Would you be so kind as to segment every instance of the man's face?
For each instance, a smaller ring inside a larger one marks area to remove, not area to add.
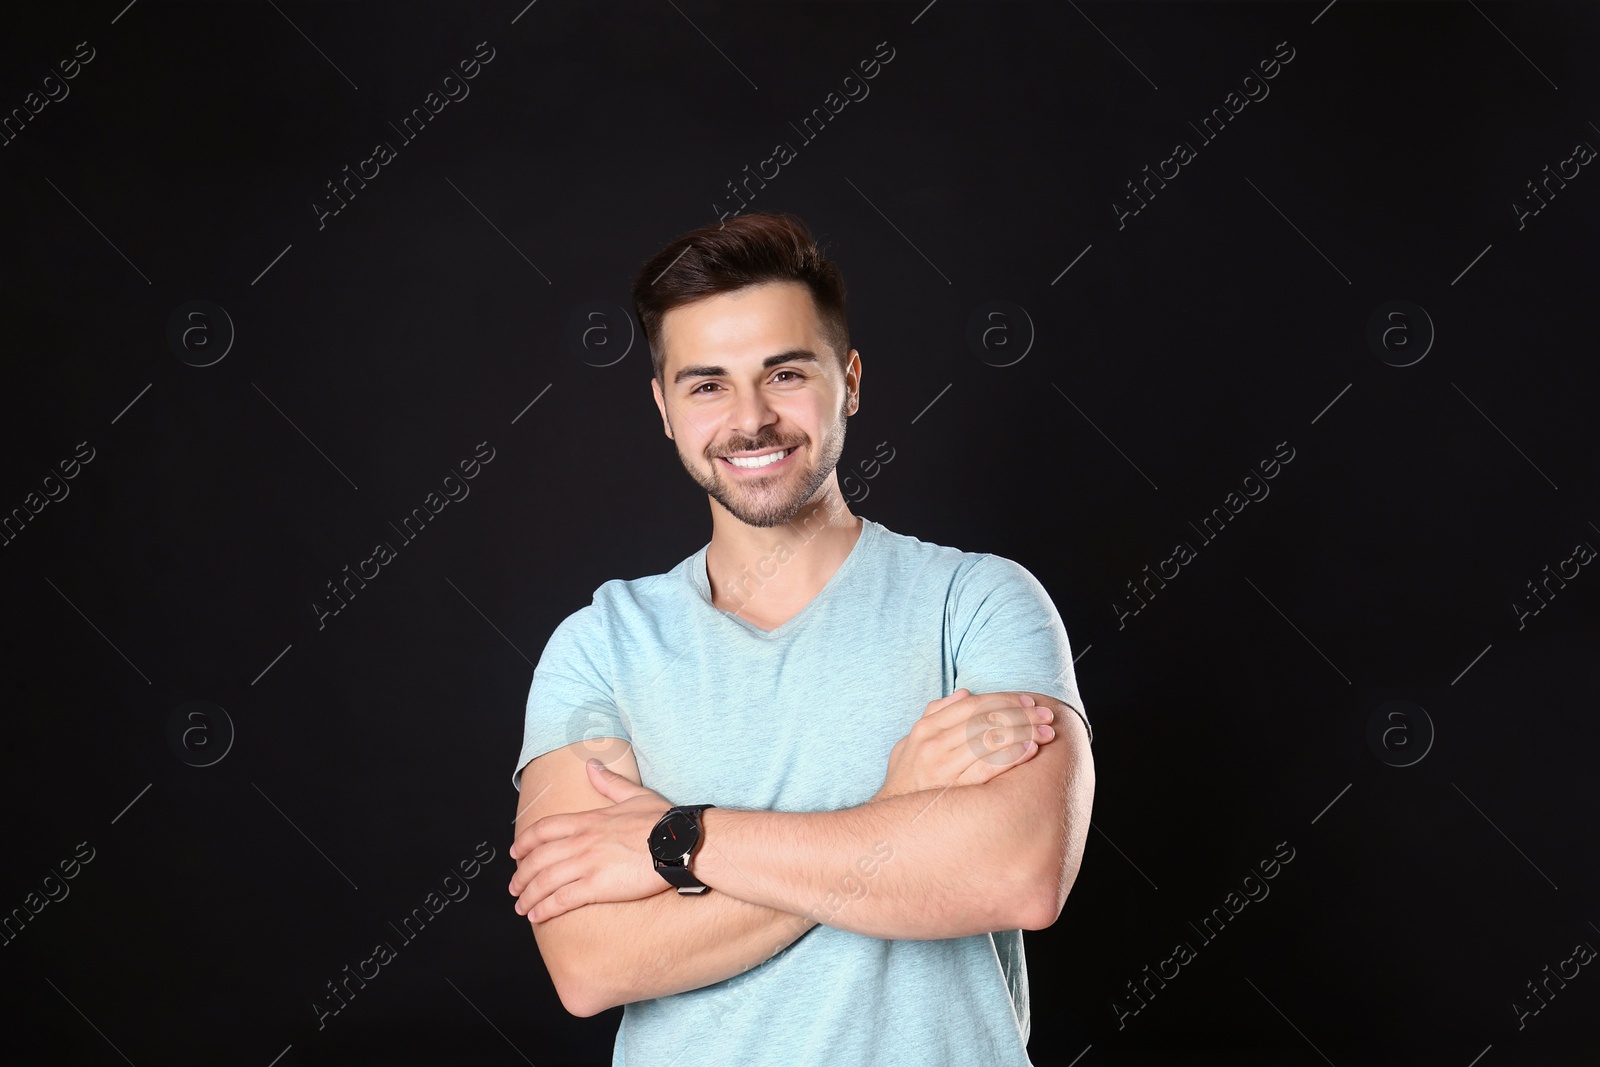
[[[844,445],[846,416],[854,410],[860,368],[853,349],[848,381],[824,335],[809,289],[797,282],[776,282],[719,294],[673,309],[663,317],[664,384],[651,380],[656,400],[685,469],[694,481],[733,516],[749,526],[770,527],[786,524],[808,503],[820,496],[833,474]],[[770,464],[749,468],[730,462],[729,456],[763,459]]]

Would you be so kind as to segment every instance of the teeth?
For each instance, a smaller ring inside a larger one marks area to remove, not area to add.
[[[781,460],[787,456],[791,449],[751,458],[731,457],[726,457],[731,464],[744,469],[753,469],[763,467]]]

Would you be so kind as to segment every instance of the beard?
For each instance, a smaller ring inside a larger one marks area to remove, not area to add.
[[[836,468],[844,447],[849,399],[848,391],[834,424],[825,430],[821,453],[813,467],[799,467],[805,442],[783,441],[774,435],[730,448],[726,452],[746,452],[788,447],[796,449],[795,460],[795,468],[777,474],[725,477],[720,459],[712,456],[709,471],[701,471],[684,460],[684,468],[697,485],[738,520],[752,527],[769,528],[787,524],[804,508]]]

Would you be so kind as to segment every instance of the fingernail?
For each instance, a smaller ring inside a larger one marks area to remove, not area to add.
[[[1047,739],[1053,738],[1054,734],[1053,728],[1048,725],[1041,724],[1038,728],[1038,732],[1042,738]]]

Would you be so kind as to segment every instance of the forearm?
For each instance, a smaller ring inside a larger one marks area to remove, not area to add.
[[[817,921],[713,891],[696,896],[682,895],[671,889],[638,901],[592,903],[534,925],[537,940],[565,1007],[575,1015],[588,1016],[615,1006],[699,988],[731,978],[769,959],[815,925]]]
[[[1028,832],[1026,813],[1007,803],[1008,794],[985,784],[903,794],[840,811],[791,813],[715,808],[702,813],[704,838],[693,863],[696,876],[721,894],[782,911],[807,914],[840,929],[885,939],[937,939],[1005,929],[1030,928],[1042,909],[1036,843]],[[863,865],[864,857],[890,857],[874,865]],[[843,904],[829,908],[829,902],[843,897]]]

